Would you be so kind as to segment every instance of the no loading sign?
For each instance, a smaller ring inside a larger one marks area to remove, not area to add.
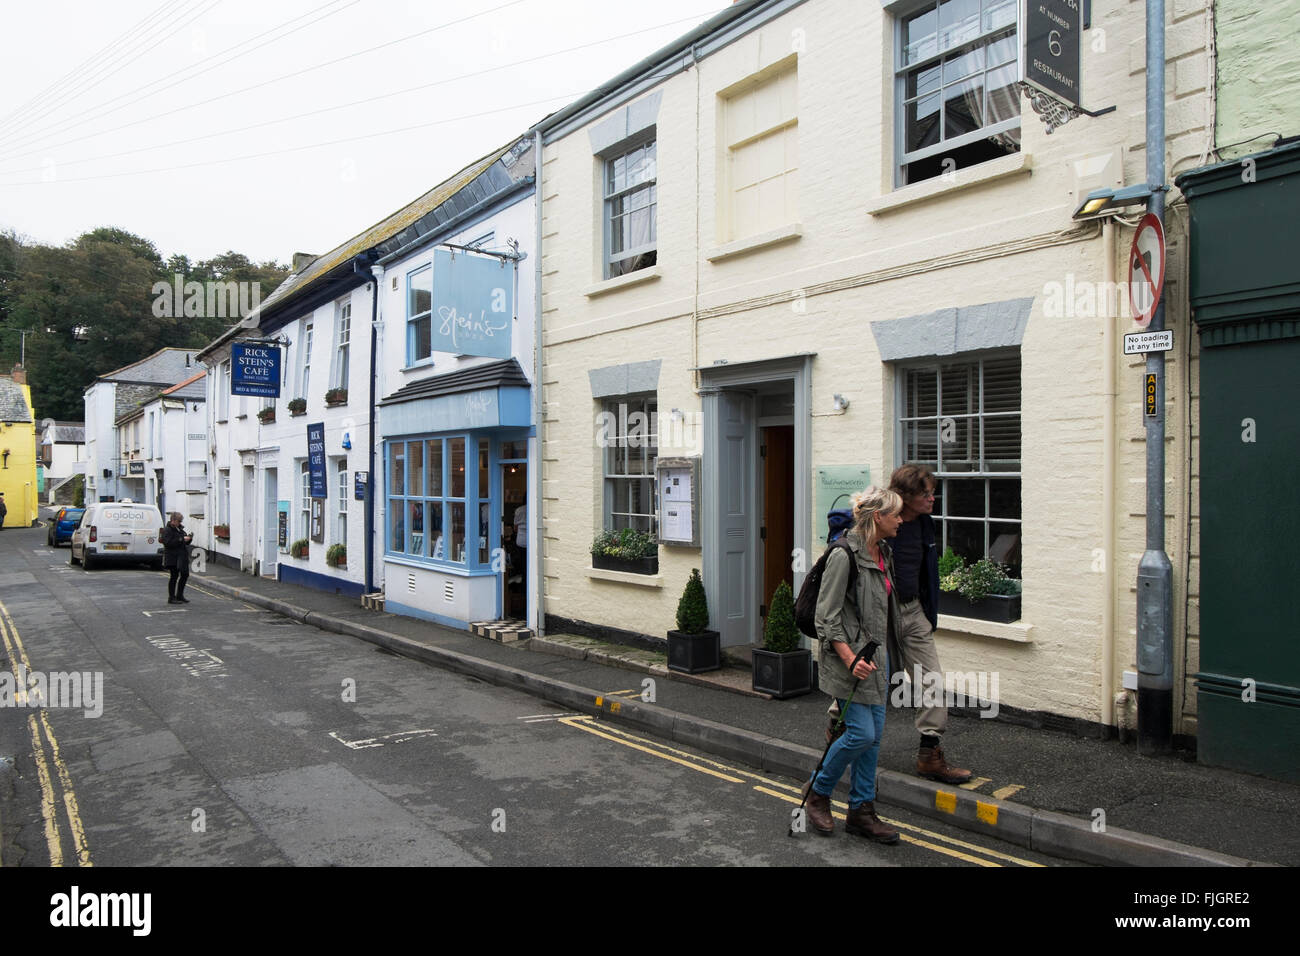
[[[1166,256],[1165,239],[1161,222],[1155,214],[1147,213],[1139,223],[1129,254],[1129,300],[1135,322],[1143,325],[1151,321],[1159,302],[1165,276]]]

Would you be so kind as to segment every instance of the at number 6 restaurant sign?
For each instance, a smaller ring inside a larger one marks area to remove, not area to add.
[[[1080,78],[1082,20],[1082,0],[1023,0],[1021,23],[1024,29],[1024,41],[1021,52],[1021,75],[1025,83],[1044,92],[1073,107],[1081,105]]]

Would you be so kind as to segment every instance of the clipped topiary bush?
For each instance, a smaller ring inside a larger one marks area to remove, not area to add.
[[[699,569],[692,569],[691,575],[686,584],[676,612],[677,629],[683,634],[699,634],[708,629],[708,612],[706,596]]]
[[[800,644],[800,636],[795,622],[793,593],[789,582],[782,581],[772,596],[764,627],[764,646],[766,650],[776,653],[784,653],[797,650]]]

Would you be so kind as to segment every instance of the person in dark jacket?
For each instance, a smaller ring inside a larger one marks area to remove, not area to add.
[[[4,520],[7,515],[7,507],[5,503],[4,497],[2,492],[0,492],[0,529],[3,529]]]
[[[184,596],[184,590],[189,574],[189,546],[192,540],[192,534],[187,534],[182,525],[183,516],[179,513],[174,512],[169,515],[169,524],[163,529],[160,540],[164,548],[163,564],[170,572],[168,591],[168,604],[179,604],[190,603]]]
[[[898,636],[898,652],[891,657],[891,662],[912,680],[913,695],[918,702],[915,724],[920,736],[917,766],[917,775],[948,784],[963,784],[971,779],[972,771],[948,766],[941,745],[941,738],[947,727],[947,708],[941,704],[926,707],[920,703],[922,688],[934,680],[943,688],[944,678],[933,635],[937,625],[939,587],[938,552],[932,511],[935,499],[936,479],[925,466],[909,464],[896,469],[891,476],[890,488],[903,500],[902,524],[892,544],[901,620]]]

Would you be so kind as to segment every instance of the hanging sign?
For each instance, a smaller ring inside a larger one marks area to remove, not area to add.
[[[1080,87],[1081,63],[1082,0],[1025,0],[1021,21],[1025,26],[1024,42],[1021,51],[1021,74],[1024,82],[1073,107],[1079,107],[1081,102]]]
[[[307,443],[308,453],[310,496],[314,499],[327,497],[327,486],[325,456],[325,448],[324,427],[323,422],[307,426]]]
[[[231,347],[231,394],[238,395],[268,397],[280,397],[280,385],[281,352],[278,345],[269,345],[234,343]]]
[[[1154,213],[1148,213],[1140,220],[1129,254],[1129,299],[1134,321],[1143,326],[1150,322],[1159,304],[1165,276],[1166,256],[1165,238],[1160,220]]]
[[[434,252],[431,334],[433,350],[459,354],[487,356],[501,359],[510,358],[514,310],[514,260],[440,249]]]

